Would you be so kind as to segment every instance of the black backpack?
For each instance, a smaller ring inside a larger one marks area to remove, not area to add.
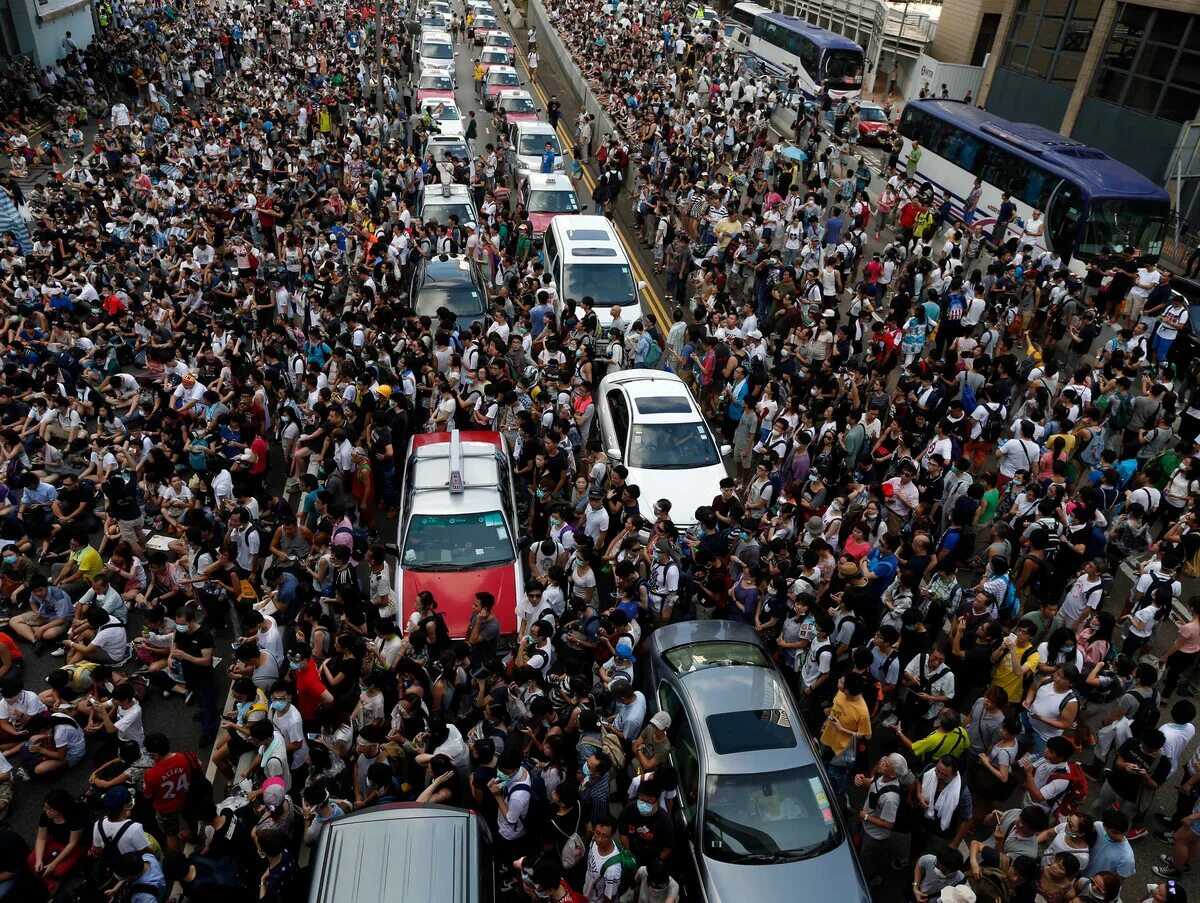
[[[962,527],[955,527],[945,533],[943,537],[943,546],[944,544],[945,536],[955,532],[959,533],[959,540],[951,554],[954,561],[960,564],[967,562],[974,556],[976,544],[975,530]]]
[[[1159,695],[1156,689],[1151,688],[1150,696],[1143,696],[1130,690],[1125,694],[1135,698],[1139,706],[1130,718],[1131,724],[1131,734],[1135,737],[1141,737],[1147,730],[1157,727],[1159,720]]]
[[[986,441],[995,442],[999,439],[1004,425],[1000,413],[1002,405],[992,402],[981,404],[987,412],[988,416],[981,430],[981,438]]]
[[[892,829],[893,833],[907,834],[913,829],[915,821],[913,808],[908,789],[901,785],[889,785],[880,788],[876,791],[869,792],[867,798],[868,808],[878,808],[879,800],[886,794],[892,793],[898,796],[898,807]]]
[[[545,783],[536,766],[528,759],[523,762],[523,766],[529,775],[529,783],[512,783],[507,789],[506,800],[519,788],[525,788],[529,790],[530,797],[525,816],[522,820],[528,836],[537,836],[549,820],[550,806]]]

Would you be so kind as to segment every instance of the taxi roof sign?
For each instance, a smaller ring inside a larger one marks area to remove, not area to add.
[[[450,440],[449,467],[449,491],[453,494],[460,494],[464,492],[463,465],[463,452],[461,438],[459,430],[452,430]]]

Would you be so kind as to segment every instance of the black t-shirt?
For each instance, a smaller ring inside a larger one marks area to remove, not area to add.
[[[1122,298],[1127,294],[1134,284],[1138,268],[1136,261],[1123,258],[1115,260],[1113,276],[1108,288],[1110,297]]]
[[[211,632],[206,627],[200,627],[194,631],[177,633],[175,637],[175,646],[186,654],[199,657],[205,649],[213,649],[215,645]],[[213,671],[212,665],[204,666],[184,661],[181,665],[185,681],[189,683],[211,678]]]
[[[1080,338],[1077,342],[1073,340],[1070,344],[1070,350],[1076,354],[1085,355],[1089,353],[1095,340],[1101,334],[1101,326],[1093,321],[1082,326],[1078,331]]]
[[[639,862],[648,862],[659,857],[663,849],[671,847],[674,841],[674,828],[670,817],[660,806],[649,816],[643,816],[638,810],[636,801],[628,803],[621,813],[618,828],[622,837],[628,837],[630,848]]]
[[[109,513],[118,520],[135,520],[142,514],[136,495],[136,490],[124,480],[119,478],[111,478],[103,485],[103,491],[109,503]]]
[[[1170,758],[1159,753],[1150,753],[1145,751],[1140,740],[1136,737],[1128,739],[1118,750],[1118,756],[1126,762],[1136,764],[1146,771],[1156,783],[1161,784],[1166,780],[1171,766]],[[1125,800],[1135,801],[1146,786],[1139,775],[1129,773],[1124,768],[1114,767],[1109,773],[1109,781],[1116,792]]]
[[[64,821],[60,824],[47,817],[44,811],[39,815],[38,824],[39,828],[46,828],[51,840],[64,845],[69,843],[71,834],[76,831],[86,831],[91,825],[91,820],[86,810],[79,806],[74,806],[65,813]],[[89,843],[86,838],[80,842]]]

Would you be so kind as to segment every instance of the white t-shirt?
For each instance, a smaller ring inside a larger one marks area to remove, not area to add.
[[[112,711],[111,716],[119,740],[136,742],[140,749],[144,744],[145,737],[142,708],[136,699],[128,709],[123,709],[118,706]]]
[[[588,846],[587,864],[583,887],[583,894],[590,903],[602,903],[606,900],[616,900],[619,895],[621,868],[619,863],[615,863],[603,870],[604,863],[616,854],[616,848],[606,854],[600,852],[594,842]]]
[[[92,641],[94,645],[98,646],[108,655],[112,662],[122,662],[128,655],[128,640],[124,624],[115,617],[110,615],[109,619],[97,632]]]
[[[299,712],[295,707],[290,705],[284,713],[280,714],[272,710],[268,716],[287,745],[299,741],[300,747],[291,753],[290,768],[295,769],[302,767],[307,759],[308,751],[302,720]]]
[[[97,821],[93,829],[92,846],[102,851],[106,850],[106,837],[108,846],[112,848],[114,840],[128,822],[129,826],[115,843],[115,851],[121,854],[144,851],[150,847],[142,825],[131,819],[113,822],[106,817]]]
[[[47,708],[34,692],[27,690],[23,690],[11,701],[0,696],[0,720],[7,721],[19,730],[29,717],[46,712]]]

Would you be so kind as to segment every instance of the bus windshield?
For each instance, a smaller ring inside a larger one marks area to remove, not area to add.
[[[825,55],[821,77],[833,85],[841,87],[861,87],[863,71],[863,56],[861,52],[849,50],[830,50]]]
[[[1158,201],[1144,201],[1113,198],[1092,198],[1083,232],[1079,242],[1079,254],[1084,257],[1098,256],[1102,248],[1109,247],[1116,253],[1127,247],[1138,248],[1142,258],[1152,261],[1160,256],[1165,236],[1168,205]]]

